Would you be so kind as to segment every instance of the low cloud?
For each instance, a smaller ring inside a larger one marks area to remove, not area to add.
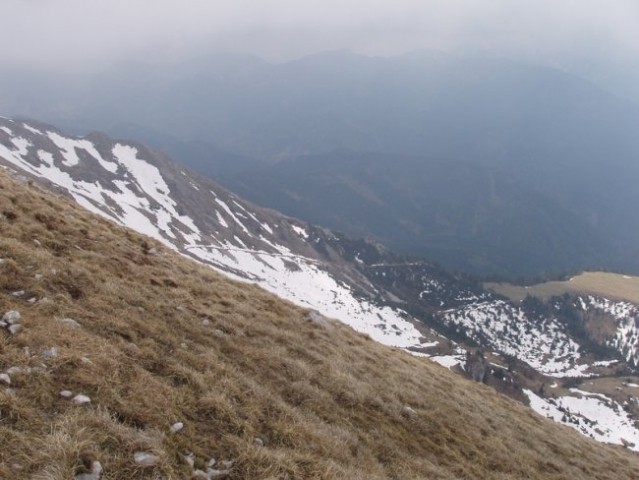
[[[582,49],[618,49],[630,52],[639,51],[639,3],[633,0],[537,0],[533,2],[515,2],[511,0],[396,0],[392,2],[353,0],[306,0],[185,0],[1,0],[0,12],[4,27],[0,30],[0,59],[5,65],[40,66],[58,66],[62,68],[89,68],[120,60],[178,58],[209,50],[237,51],[262,55],[276,60],[294,57],[321,50],[344,48],[368,54],[394,54],[417,49],[458,50],[486,50],[515,56],[522,55],[550,56]]]

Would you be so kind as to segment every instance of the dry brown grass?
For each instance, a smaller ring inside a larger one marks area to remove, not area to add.
[[[0,331],[0,371],[13,366],[31,367],[31,372],[13,375],[11,389],[0,387],[0,478],[69,479],[96,458],[104,465],[103,479],[160,478],[190,478],[192,472],[181,455],[193,451],[199,468],[210,458],[234,460],[229,479],[626,479],[639,478],[639,457],[620,448],[598,444],[549,421],[484,386],[466,381],[434,363],[380,345],[338,323],[327,329],[308,320],[305,311],[250,285],[231,282],[213,271],[158,246],[159,255],[148,254],[149,239],[99,219],[64,199],[15,182],[0,172],[0,259],[0,313],[14,308],[21,312],[25,329],[14,337]],[[161,460],[155,467],[140,467],[133,462],[133,451],[153,451]],[[78,406],[58,396],[63,388],[91,396],[91,405]],[[186,425],[180,433],[170,434],[169,426],[180,420]],[[59,319],[74,318],[82,328],[72,328]],[[50,347],[58,348],[55,358],[42,355]],[[27,292],[19,298],[12,295],[16,289]],[[255,436],[264,440],[264,446],[255,445]]]
[[[585,272],[567,281],[552,281],[525,287],[504,283],[487,283],[485,287],[509,298],[513,301],[521,301],[528,295],[534,296],[544,299],[569,293],[601,296],[616,300],[627,301],[639,304],[639,277],[606,272]]]

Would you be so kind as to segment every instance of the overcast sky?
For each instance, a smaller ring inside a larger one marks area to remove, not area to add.
[[[485,50],[516,56],[552,57],[575,51],[619,51],[625,54],[639,52],[639,0],[389,0],[384,2],[373,0],[59,0],[0,0],[0,15],[2,19],[0,59],[5,65],[40,65],[57,64],[64,67],[98,65],[131,58],[174,59],[210,50],[254,53],[275,61],[288,59],[323,50],[347,48],[360,53],[387,55],[425,48],[447,51],[464,50]]]

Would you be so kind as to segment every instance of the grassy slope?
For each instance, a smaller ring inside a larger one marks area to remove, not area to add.
[[[639,303],[639,277],[605,272],[585,272],[567,281],[552,281],[526,287],[517,286],[505,283],[488,283],[486,287],[515,301],[520,301],[528,295],[546,298],[566,293],[598,295],[612,299]]]
[[[190,478],[191,470],[180,455],[192,450],[200,467],[209,458],[235,460],[229,479],[388,479],[639,478],[639,457],[619,448],[598,444],[565,427],[558,426],[488,388],[464,380],[440,366],[378,344],[340,324],[328,322],[326,327],[307,319],[306,312],[253,286],[231,282],[209,269],[157,246],[161,254],[148,253],[150,240],[98,218],[67,201],[28,185],[16,184],[4,172],[0,174],[0,296],[0,314],[12,308],[21,311],[25,330],[12,337],[0,331],[0,372],[12,366],[33,367],[31,373],[13,375],[11,389],[0,387],[0,478],[68,479],[84,469],[83,464],[99,458],[104,467],[103,479],[142,478]],[[161,463],[153,467],[135,466],[132,455],[138,449],[158,454]],[[63,388],[91,396],[90,406],[78,406],[58,396]],[[178,420],[186,423],[183,431],[171,435],[169,426]],[[82,325],[74,329],[59,320],[68,316]],[[42,352],[55,346],[59,355],[48,358]],[[11,294],[19,289],[27,292],[19,298]],[[16,462],[24,466],[22,471],[11,470]],[[255,436],[264,440],[265,446],[255,444]]]

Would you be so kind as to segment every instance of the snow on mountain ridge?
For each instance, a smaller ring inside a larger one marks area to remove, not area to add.
[[[209,188],[194,188],[196,196],[208,191],[213,194],[212,201],[221,211],[211,207],[207,217],[208,224],[230,230],[232,224],[239,229],[224,240],[217,239],[216,230],[197,224],[193,217],[177,210],[186,208],[173,197],[178,193],[168,184],[177,181],[165,178],[149,153],[135,146],[119,142],[109,145],[97,145],[87,139],[74,139],[48,129],[44,132],[23,122],[12,121],[13,130],[6,126],[1,129],[9,138],[0,138],[0,156],[13,167],[63,188],[81,205],[96,213],[155,238],[164,244],[200,261],[208,264],[240,280],[256,282],[268,290],[303,306],[315,309],[328,316],[336,318],[369,335],[379,342],[400,347],[419,346],[421,335],[403,312],[386,307],[381,307],[356,297],[351,288],[320,267],[319,260],[293,254],[289,248],[278,243],[271,226],[233,198],[231,203],[240,209],[236,213],[222,197],[225,193]],[[250,219],[260,225],[262,232],[257,238],[244,223]],[[74,177],[78,170],[91,168],[92,182]],[[197,187],[198,180],[180,169],[181,178],[192,187]],[[290,233],[307,240],[299,233],[306,230],[291,223]],[[30,140],[15,134],[21,130]],[[216,240],[216,245],[210,245],[209,240]],[[85,160],[96,160],[89,165]]]

